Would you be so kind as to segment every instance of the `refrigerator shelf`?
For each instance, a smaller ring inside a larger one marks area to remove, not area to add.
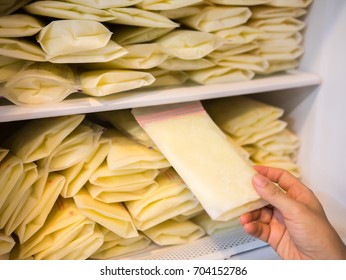
[[[249,81],[210,85],[186,85],[178,87],[153,88],[149,88],[101,97],[87,97],[80,94],[72,95],[67,99],[57,104],[39,107],[21,107],[10,104],[5,100],[0,100],[0,122],[5,122],[57,116],[105,111],[147,106],[200,100],[255,93],[310,86],[317,85],[321,82],[320,77],[312,73],[294,70],[284,73],[263,77],[258,77]]]
[[[131,260],[209,260],[220,260],[229,259],[236,255],[269,246],[267,244],[247,234],[241,229],[237,229],[232,231],[212,236],[207,236],[191,243],[183,245],[167,246],[160,246],[152,245],[148,248],[141,251],[126,255],[122,255],[114,259]]]

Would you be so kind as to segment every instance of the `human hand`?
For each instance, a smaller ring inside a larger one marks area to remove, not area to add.
[[[335,230],[329,222],[319,201],[312,191],[291,174],[284,170],[262,166],[256,166],[254,168],[259,173],[253,176],[253,185],[258,194],[265,200],[269,202],[270,205],[243,215],[240,218],[240,222],[243,226],[245,232],[269,244],[278,254],[283,259],[346,259],[346,247]]]

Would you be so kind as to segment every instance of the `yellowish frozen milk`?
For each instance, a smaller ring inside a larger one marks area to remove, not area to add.
[[[133,114],[185,182],[208,213],[212,219],[224,221],[260,207],[266,204],[258,195],[253,188],[251,180],[255,172],[249,163],[240,155],[238,151],[226,137],[205,111],[199,102],[189,102],[189,103],[132,109]]]

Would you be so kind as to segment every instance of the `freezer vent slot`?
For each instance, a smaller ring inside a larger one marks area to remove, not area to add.
[[[233,255],[250,250],[264,246],[264,243],[248,235],[241,230],[218,235],[210,237],[205,237],[190,244],[177,246],[173,246],[150,250],[150,251],[130,257],[129,259],[156,260],[172,260],[211,259],[225,259]]]

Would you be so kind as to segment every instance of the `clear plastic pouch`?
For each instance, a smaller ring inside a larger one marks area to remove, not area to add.
[[[127,238],[123,238],[109,230],[101,226],[101,230],[104,235],[104,242],[100,248],[89,258],[94,259],[98,259],[102,260],[115,258],[122,255],[134,252],[137,252],[146,248],[151,244],[151,240],[141,233],[137,237]]]
[[[103,226],[122,237],[129,238],[138,236],[138,233],[133,223],[132,219],[130,215],[122,203],[105,203],[92,198],[87,189],[83,188],[73,197],[77,207],[81,213],[93,221]]]
[[[172,21],[164,16],[157,13],[136,8],[130,7],[125,8],[112,8],[107,10],[113,15],[115,19],[110,21],[109,23],[121,24],[126,25],[147,27],[162,28],[174,28],[180,25]]]
[[[107,157],[107,165],[110,170],[142,169],[159,169],[166,168],[171,166],[170,164],[161,152],[136,142],[128,137],[117,131],[113,129],[108,130],[104,135],[112,139],[112,146],[109,153]]]
[[[30,61],[43,62],[47,60],[45,54],[40,45],[33,41],[26,38],[0,38],[0,55]]]
[[[119,7],[123,7],[132,6],[142,1],[143,0],[116,0],[118,1],[110,0],[65,0],[68,2],[72,3],[76,3],[90,7],[96,8],[99,9],[105,9]]]
[[[21,37],[32,36],[39,32],[44,26],[42,22],[36,18],[30,15],[24,14],[12,14],[5,16],[0,16],[0,37]]]
[[[192,5],[198,4],[204,1],[200,0],[151,0],[144,0],[139,2],[136,6],[142,9],[147,10],[170,10],[185,7]]]
[[[194,208],[200,203],[197,200],[181,179],[172,168],[167,170],[156,178],[156,181],[159,186],[152,192],[148,193],[148,195],[138,200],[125,202],[126,207],[131,215],[138,230],[145,230]]]
[[[205,235],[204,231],[201,227],[189,220],[185,221],[181,221],[179,222],[171,219],[164,222],[146,230],[143,233],[148,237],[155,243],[162,246],[169,245],[178,245],[190,243],[200,238]]]
[[[217,36],[210,33],[192,30],[174,30],[169,33],[163,36],[155,41],[159,43],[168,51],[166,52],[172,56],[183,59],[198,59],[203,57],[207,55],[225,43],[225,40]]]
[[[205,32],[214,32],[220,30],[226,29],[241,25],[246,23],[251,16],[251,12],[249,8],[245,7],[238,7],[212,6],[208,6],[203,9],[197,14],[192,16],[182,18],[177,20],[185,25],[197,30]]]
[[[155,67],[160,64],[167,59],[168,55],[164,50],[160,44],[156,43],[144,43],[140,44],[136,44],[124,45],[124,49],[126,49],[126,53],[120,57],[105,63],[88,64],[87,67],[93,69],[129,69],[136,70],[145,69],[149,69]]]
[[[2,93],[0,94],[12,102],[20,106],[35,106],[45,104],[54,104],[60,102],[70,95],[78,90],[78,74],[68,65],[60,65],[49,63],[33,63],[11,77],[7,81],[2,90]]]
[[[69,116],[66,116],[47,118],[32,120],[16,132],[3,144],[10,149],[13,154],[22,159],[24,163],[33,162],[43,158],[49,156],[54,149],[81,123],[85,116],[83,115],[73,115]]]
[[[254,190],[251,181],[255,171],[250,164],[227,139],[224,134],[203,108],[200,102],[186,102],[188,103],[175,104],[132,109],[133,115],[157,145],[160,150],[166,157],[213,220],[224,221],[261,207],[266,204]]]
[[[53,57],[86,51],[98,49],[106,46],[110,39],[112,34],[102,23],[89,20],[56,20],[43,27],[37,36],[37,40],[46,54],[48,59]]]
[[[45,225],[28,241],[20,245],[11,253],[11,257],[17,259],[25,259],[31,257],[35,259],[86,259],[98,249],[103,244],[103,235],[98,229],[94,222],[82,215],[74,203],[73,199],[67,199],[59,198],[56,202],[46,221]]]
[[[282,0],[273,0],[269,2],[268,5],[278,7],[292,7],[305,8],[309,6],[312,2],[312,0],[292,0],[288,1]]]
[[[190,79],[200,84],[214,84],[227,83],[245,81],[251,80],[254,77],[255,73],[249,70],[235,69],[231,67],[215,66],[205,69],[190,71],[186,71],[186,72]]]
[[[246,5],[248,6],[257,5],[266,4],[272,1],[272,0],[235,0],[207,0],[210,2],[215,4],[228,5],[238,5],[242,6]]]
[[[37,1],[29,4],[24,7],[27,12],[36,15],[45,16],[59,19],[74,20],[89,20],[101,22],[108,21],[115,18],[108,12],[104,10],[90,7],[88,7],[82,3],[81,5],[77,4],[68,3],[64,1]]]

